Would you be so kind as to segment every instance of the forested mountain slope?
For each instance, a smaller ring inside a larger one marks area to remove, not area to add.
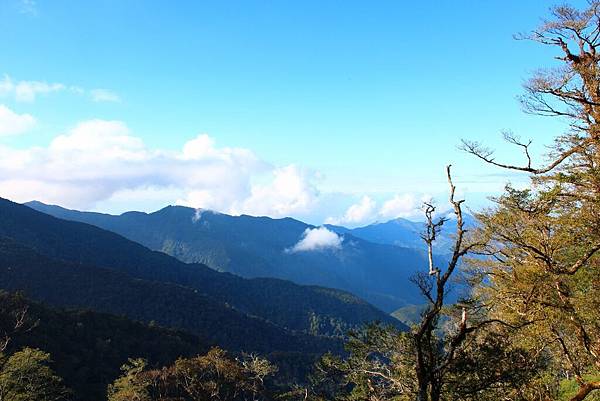
[[[75,310],[71,311],[50,308],[22,297],[0,291],[0,319],[10,320],[12,311],[27,309],[25,324],[22,330],[14,334],[7,350],[7,355],[26,346],[40,349],[51,354],[53,361],[52,365],[61,377],[65,378],[67,386],[74,391],[75,399],[88,401],[105,400],[106,387],[120,374],[120,367],[130,358],[146,358],[152,366],[160,366],[172,362],[179,357],[185,357],[203,353],[208,349],[209,343],[194,335],[182,332],[144,324],[121,317],[90,311]]]
[[[302,284],[318,285],[350,291],[388,312],[408,304],[421,303],[422,299],[410,278],[419,268],[427,268],[423,251],[384,244],[373,243],[349,234],[340,235],[339,246],[316,248],[312,250],[295,251],[294,248],[314,226],[290,218],[274,219],[265,217],[235,216],[177,206],[167,207],[154,213],[129,212],[118,216],[97,213],[79,212],[31,201],[28,206],[60,218],[88,223],[115,232],[155,250],[164,252],[186,262],[203,263],[216,270],[231,272],[246,277],[274,277],[293,281]]]
[[[239,314],[257,317],[283,329],[322,335],[340,335],[350,328],[374,320],[397,324],[396,320],[351,294],[326,288],[300,286],[280,280],[269,279],[249,280],[225,273],[219,273],[201,264],[185,264],[165,254],[153,251],[113,233],[91,225],[62,220],[6,200],[0,200],[0,236],[9,238],[24,249],[16,251],[29,255],[25,248],[36,251],[30,256],[37,259],[46,258],[64,267],[65,261],[71,270],[80,265],[82,269],[93,269],[93,274],[78,274],[81,280],[87,279],[93,285],[98,277],[121,275],[124,281],[142,280],[147,285],[159,286],[166,291],[171,291],[182,300],[195,299],[181,294],[196,294],[215,304],[228,304]],[[107,296],[118,295],[111,287],[107,287]]]
[[[162,326],[183,329],[200,336],[209,344],[215,344],[228,349],[260,352],[305,350],[310,353],[321,353],[336,345],[334,341],[305,334],[295,334],[263,319],[249,316],[227,305],[200,294],[193,289],[169,283],[136,279],[115,270],[99,268],[82,263],[76,263],[46,257],[9,239],[0,238],[0,288],[12,291],[22,291],[34,299],[55,306],[91,309],[97,311],[126,316],[131,319],[147,322],[156,322]]]

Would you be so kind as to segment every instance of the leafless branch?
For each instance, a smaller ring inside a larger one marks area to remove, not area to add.
[[[484,147],[479,143],[474,141],[462,140],[461,150],[473,155],[489,164],[502,168],[526,172],[538,175],[547,173],[554,169],[568,158],[582,149],[577,146],[573,147],[562,153],[552,162],[546,166],[541,168],[535,168],[531,167],[531,160],[528,154],[528,164],[525,166],[519,166],[496,162],[495,158],[493,156],[493,151]],[[524,144],[519,145],[524,147]]]

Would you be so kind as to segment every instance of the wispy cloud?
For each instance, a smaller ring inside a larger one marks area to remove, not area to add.
[[[13,80],[10,76],[5,74],[2,80],[0,80],[0,97],[13,97],[16,102],[26,102],[30,103],[35,101],[38,96],[58,92],[66,91],[69,93],[80,96],[88,96],[93,102],[121,102],[120,96],[113,91],[100,88],[89,90],[76,85],[69,85],[57,82],[51,83],[51,82],[32,80],[23,80],[19,81]]]
[[[90,92],[91,97],[94,102],[122,102],[118,94],[106,89],[92,89]]]
[[[61,91],[66,88],[64,84],[60,83],[49,83],[41,81],[13,81],[8,75],[4,75],[3,79],[0,83],[0,96],[13,96],[17,102],[33,102],[38,95]]]
[[[400,217],[413,217],[416,211],[419,210],[424,200],[429,200],[429,197],[422,197],[420,202],[415,195],[416,194],[408,193],[406,194],[396,194],[390,199],[384,202],[378,213],[379,217],[383,219],[394,219]]]
[[[423,214],[421,208],[424,201],[431,201],[431,196],[422,194],[412,193],[394,194],[391,198],[377,202],[369,196],[365,195],[357,202],[351,205],[342,216],[336,217],[330,217],[326,219],[326,223],[331,224],[347,225],[351,227],[372,223],[376,221],[386,221],[398,218],[414,218],[419,217]]]
[[[38,14],[38,9],[37,2],[34,0],[20,0],[18,8],[20,13],[32,16],[37,16]]]

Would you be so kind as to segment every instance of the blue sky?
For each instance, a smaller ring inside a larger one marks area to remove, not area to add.
[[[507,129],[536,140],[538,151],[564,128],[561,122],[522,114],[517,99],[523,82],[535,68],[553,66],[554,50],[511,38],[513,34],[535,28],[552,3],[544,1],[452,1],[439,2],[281,1],[182,2],[121,0],[92,2],[4,0],[0,5],[0,23],[3,39],[0,43],[0,154],[0,195],[19,201],[34,199],[85,209],[119,212],[129,209],[151,210],[172,202],[236,213],[289,215],[316,223],[326,221],[355,225],[398,216],[413,217],[423,197],[445,197],[444,166],[452,162],[458,186],[473,209],[485,205],[485,196],[499,192],[506,181],[523,182],[527,177],[504,175],[455,149],[462,137],[482,140],[512,161],[515,153],[501,143],[500,130]],[[184,144],[195,149],[184,158]]]

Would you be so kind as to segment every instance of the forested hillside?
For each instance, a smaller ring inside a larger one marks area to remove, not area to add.
[[[138,323],[125,318],[89,311],[67,311],[49,308],[41,304],[32,302],[23,297],[0,292],[0,317],[5,324],[10,321],[12,312],[26,308],[27,312],[24,327],[12,336],[11,341],[5,352],[11,354],[26,346],[41,349],[52,355],[52,366],[61,377],[65,378],[66,385],[74,391],[76,400],[102,400],[106,398],[106,388],[120,373],[120,367],[130,358],[145,358],[151,366],[161,366],[172,362],[179,357],[191,356],[208,351],[211,344],[207,341],[188,333]]]
[[[154,321],[162,326],[183,329],[205,338],[207,343],[238,351],[258,352],[279,351],[299,351],[317,353],[338,349],[335,340],[294,333],[260,318],[249,316],[226,304],[210,298],[190,288],[172,284],[132,278],[124,273],[104,268],[98,268],[82,263],[73,263],[40,255],[32,250],[7,239],[0,239],[0,288],[12,291],[22,291],[28,296],[51,305],[75,308],[83,308],[125,316],[135,320],[147,322]]]
[[[408,279],[419,269],[426,265],[425,251],[419,232],[411,232],[410,236],[421,243],[421,249],[412,249],[391,245],[391,240],[387,243],[373,243],[354,236],[352,231],[341,236],[339,247],[293,252],[294,246],[302,240],[306,232],[317,228],[293,219],[273,219],[265,217],[234,216],[206,211],[197,211],[191,208],[170,206],[154,213],[129,212],[118,216],[96,213],[80,212],[30,201],[29,206],[37,210],[65,219],[89,223],[117,233],[155,250],[164,252],[186,262],[206,264],[215,270],[229,272],[246,277],[275,277],[303,284],[317,285],[346,290],[363,298],[387,312],[391,312],[404,305],[417,303],[422,301],[418,292]]]
[[[267,279],[246,280],[230,274],[219,273],[201,264],[186,264],[159,252],[153,252],[142,246],[117,235],[90,225],[61,220],[5,200],[0,200],[0,235],[9,238],[45,257],[77,265],[103,268],[106,275],[119,274],[132,280],[140,279],[160,288],[166,283],[169,288],[184,287],[185,291],[209,298],[212,303],[229,304],[238,313],[256,316],[288,330],[317,334],[340,336],[348,329],[364,322],[376,320],[393,324],[399,324],[396,320],[381,312],[361,299],[345,292],[315,287],[298,286],[281,280]],[[110,285],[105,291],[111,292]],[[60,294],[60,288],[54,288]]]

